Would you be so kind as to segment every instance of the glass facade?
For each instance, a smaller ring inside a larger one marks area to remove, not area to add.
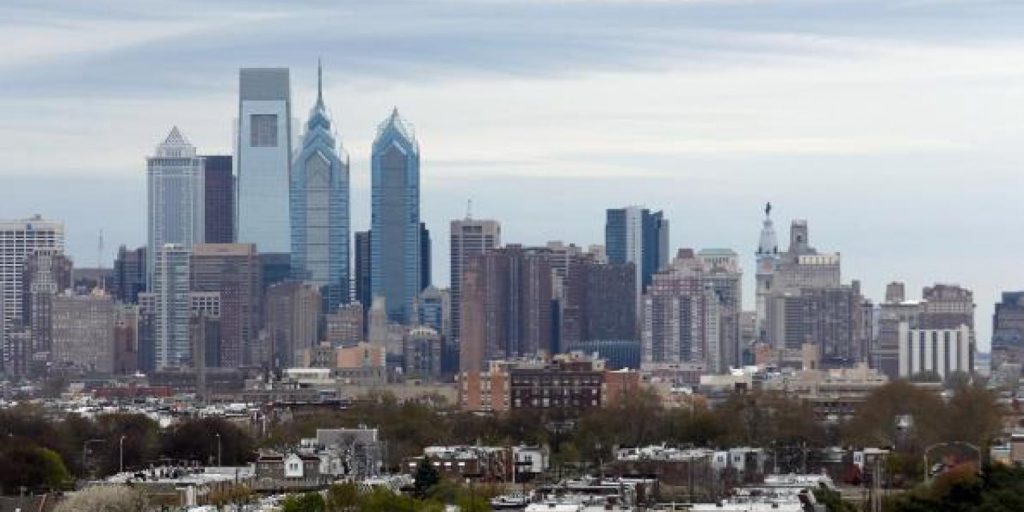
[[[203,158],[196,156],[196,151],[175,126],[164,142],[157,147],[155,156],[147,158],[148,218],[148,235],[147,246],[151,254],[166,244],[177,244],[188,249],[205,240],[205,191]],[[147,279],[152,282],[155,263],[150,258],[147,262]]]
[[[348,155],[336,140],[331,123],[320,93],[307,122],[301,149],[293,162],[290,187],[290,198],[292,269],[295,277],[322,289],[327,311],[334,311],[340,304],[349,302],[350,253],[349,242],[350,223]]]
[[[371,159],[372,170],[371,261],[371,287],[373,295],[385,298],[388,318],[392,321],[407,324],[414,320],[413,313],[415,302],[421,288],[421,247],[419,171],[419,149],[413,132],[396,110],[380,125],[373,145]]]
[[[256,243],[259,253],[282,253],[290,251],[289,174],[292,158],[292,147],[289,70],[285,68],[249,68],[240,70],[239,106],[235,161],[237,181],[236,200],[236,241],[243,243]]]

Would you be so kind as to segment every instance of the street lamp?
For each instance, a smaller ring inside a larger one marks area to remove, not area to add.
[[[126,435],[121,435],[119,441],[119,450],[120,454],[119,459],[119,472],[122,473],[124,472],[124,442],[126,438]]]
[[[222,457],[221,440],[221,436],[219,432],[215,434],[217,441],[218,467],[222,467]]]

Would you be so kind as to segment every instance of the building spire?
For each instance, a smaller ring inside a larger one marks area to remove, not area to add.
[[[318,78],[317,101],[317,106],[323,106],[322,87],[322,63],[320,58],[318,58]]]

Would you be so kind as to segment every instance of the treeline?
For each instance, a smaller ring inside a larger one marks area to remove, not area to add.
[[[984,456],[990,441],[1000,433],[1004,413],[992,391],[963,384],[944,397],[905,381],[895,381],[874,391],[849,422],[835,424],[817,421],[812,406],[779,393],[753,392],[733,395],[713,408],[703,406],[664,408],[655,393],[643,391],[616,405],[575,414],[567,410],[518,410],[499,415],[470,413],[397,400],[392,395],[377,393],[358,401],[346,410],[326,411],[288,421],[271,422],[266,436],[255,439],[248,430],[219,418],[188,420],[163,431],[145,415],[107,414],[92,420],[72,414],[57,422],[46,419],[37,409],[23,408],[0,411],[0,483],[5,493],[17,493],[22,486],[32,489],[58,486],[75,477],[108,475],[117,471],[120,463],[120,439],[124,437],[124,464],[127,469],[145,468],[161,462],[195,461],[216,465],[218,433],[223,465],[234,465],[253,461],[257,447],[283,449],[294,447],[301,438],[314,437],[317,428],[376,426],[385,444],[385,465],[396,471],[404,458],[421,455],[424,446],[462,444],[508,445],[513,444],[547,445],[551,448],[553,465],[591,466],[611,460],[615,447],[663,444],[716,448],[746,446],[767,448],[781,471],[814,470],[813,457],[816,449],[833,446],[856,447],[893,447],[887,471],[897,485],[911,485],[923,475],[922,454],[925,448],[937,442],[959,441],[974,444]]]
[[[75,479],[111,475],[120,469],[123,445],[123,462],[126,470],[137,470],[164,463],[173,464],[197,461],[202,464],[217,463],[218,439],[219,433],[221,457],[225,466],[251,462],[255,455],[255,443],[247,431],[225,420],[214,418],[187,420],[163,431],[156,422],[142,414],[106,414],[90,419],[72,413],[57,421],[48,418],[37,408],[19,407],[0,411],[0,487],[5,494],[69,487]]]

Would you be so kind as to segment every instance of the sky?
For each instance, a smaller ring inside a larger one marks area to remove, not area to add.
[[[585,245],[603,242],[604,209],[635,204],[664,210],[671,223],[672,247],[730,247],[742,255],[745,303],[752,308],[754,256],[765,203],[771,201],[777,231],[784,245],[791,219],[808,219],[812,246],[843,254],[843,280],[860,279],[867,297],[880,301],[887,281],[906,281],[911,298],[919,298],[921,287],[940,281],[974,289],[979,343],[988,349],[993,305],[1003,290],[1024,289],[1024,215],[1021,130],[1024,105],[1024,2],[993,0],[777,0],[585,1],[473,0],[340,2],[202,1],[152,2],[4,0],[0,13],[0,218],[21,218],[37,213],[66,221],[69,250],[79,266],[110,265],[118,245],[141,246],[145,239],[145,158],[176,124],[202,154],[231,153],[239,66],[283,66],[291,68],[293,112],[302,121],[315,100],[317,58],[324,60],[324,96],[351,162],[353,230],[365,229],[369,222],[369,152],[376,125],[395,107],[415,126],[421,149],[422,215],[433,234],[435,283],[448,283],[448,221],[464,216],[471,198],[473,217],[500,219],[505,242],[536,244],[555,239]]]

